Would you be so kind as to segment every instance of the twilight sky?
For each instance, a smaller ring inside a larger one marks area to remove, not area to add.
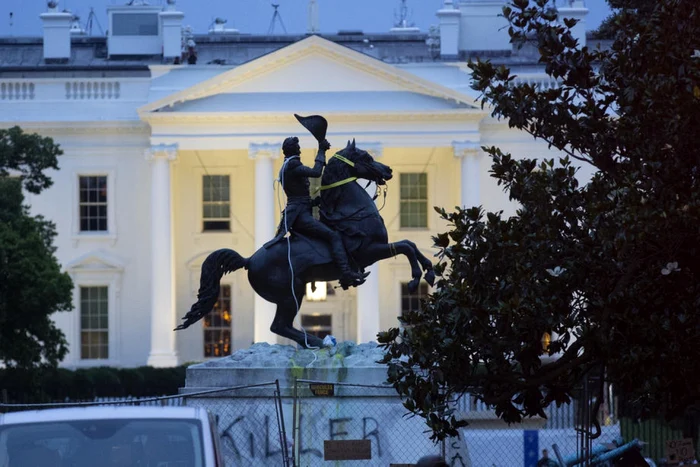
[[[177,0],[178,8],[186,14],[184,24],[193,27],[195,34],[205,34],[216,17],[222,17],[228,20],[226,27],[239,29],[241,33],[267,33],[273,13],[271,3],[281,4],[279,9],[283,23],[288,33],[305,33],[307,25],[307,0]],[[393,26],[395,13],[400,5],[400,0],[318,0],[321,32],[336,32],[341,29],[360,29],[366,32],[386,32]],[[41,36],[40,13],[46,11],[46,0],[0,0],[0,36]],[[107,26],[106,6],[111,5],[124,5],[128,0],[59,0],[59,9],[67,8],[80,16],[83,25],[88,18],[91,6],[94,10],[97,20],[104,30]],[[408,0],[409,19],[425,33],[431,24],[437,24],[435,13],[443,4],[443,0]],[[587,19],[587,29],[595,29],[610,12],[605,0],[585,0],[590,12]],[[164,5],[166,0],[149,0],[150,5]],[[275,32],[282,33],[281,27],[276,23]],[[93,34],[100,33],[96,24],[93,28]],[[10,27],[10,13],[13,13],[13,25]]]

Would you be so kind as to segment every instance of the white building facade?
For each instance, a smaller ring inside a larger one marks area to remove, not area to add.
[[[248,257],[274,234],[285,199],[274,182],[282,162],[281,143],[288,135],[300,136],[303,163],[312,164],[317,144],[292,115],[323,114],[329,122],[328,139],[335,150],[351,139],[394,170],[386,199],[377,198],[391,241],[410,239],[429,257],[433,256],[431,236],[448,229],[432,207],[476,206],[512,213],[515,208],[489,175],[490,164],[480,147],[496,145],[518,157],[552,156],[546,146],[494,119],[474,99],[464,58],[477,51],[510,57],[508,40],[495,40],[501,1],[449,2],[438,12],[440,49],[431,51],[426,34],[382,34],[347,37],[340,35],[272,38],[240,35],[194,37],[198,63],[185,63],[192,44],[181,46],[183,14],[173,7],[111,7],[108,38],[70,37],[70,15],[54,11],[44,13],[45,39],[0,42],[0,124],[51,137],[63,148],[58,171],[50,173],[55,185],[39,195],[26,197],[34,213],[44,215],[57,224],[57,259],[74,280],[74,310],[53,316],[71,346],[63,366],[169,366],[223,356],[256,342],[290,343],[269,332],[275,307],[254,294],[243,270],[224,277],[220,301],[209,316],[185,331],[172,331],[196,299],[201,264],[211,251],[229,247]],[[399,257],[375,264],[365,285],[348,291],[318,283],[320,293],[308,296],[295,323],[318,335],[332,334],[339,340],[371,342],[379,331],[397,325],[397,317],[430,291],[425,283],[412,295],[406,288],[411,272],[405,258]],[[533,60],[522,60],[520,78],[552,86]],[[468,25],[484,16],[482,38]],[[585,10],[574,4],[569,8],[585,16]],[[126,21],[123,16],[137,13],[138,19]]]

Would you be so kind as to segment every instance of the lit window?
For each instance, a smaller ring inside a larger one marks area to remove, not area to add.
[[[332,316],[329,314],[302,314],[301,319],[301,326],[307,334],[315,336],[322,339],[328,335],[332,335]]]
[[[428,206],[427,191],[427,173],[404,173],[400,175],[400,228],[425,228],[428,226],[427,215]]]
[[[418,288],[415,292],[411,293],[408,288],[408,283],[401,283],[401,313],[402,315],[410,311],[421,310],[421,299],[428,297],[428,285],[424,283],[420,283]]]
[[[85,232],[106,232],[108,229],[107,198],[107,176],[79,176],[79,203],[80,231]]]
[[[81,340],[81,359],[109,359],[109,353],[108,304],[108,287],[104,286],[99,286],[95,287],[80,287],[80,318]]]
[[[230,231],[230,177],[227,175],[205,175],[203,178],[203,231]]]
[[[204,333],[204,357],[219,357],[231,355],[231,285],[221,285],[219,298],[212,311],[204,317],[203,323]]]

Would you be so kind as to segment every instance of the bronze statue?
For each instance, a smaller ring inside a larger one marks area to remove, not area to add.
[[[382,185],[393,178],[391,168],[374,160],[370,154],[357,147],[354,140],[329,159],[322,176],[321,194],[313,203],[319,205],[322,228],[334,231],[333,237],[322,234],[323,239],[316,237],[317,230],[306,228],[313,204],[305,199],[308,193],[308,177],[295,180],[299,185],[288,191],[290,206],[297,201],[290,198],[298,195],[303,198],[294,207],[294,220],[288,209],[286,229],[282,223],[278,236],[246,259],[232,249],[221,249],[211,253],[203,263],[197,300],[176,330],[186,329],[212,310],[219,296],[219,283],[222,276],[242,268],[247,269],[249,282],[259,296],[277,305],[276,314],[270,329],[274,333],[293,340],[303,347],[323,347],[323,340],[293,327],[293,321],[299,310],[307,282],[342,280],[345,276],[345,286],[356,285],[359,271],[378,261],[401,254],[405,255],[410,263],[412,278],[408,285],[410,291],[416,291],[424,271],[426,280],[431,286],[435,278],[432,262],[422,254],[413,242],[406,240],[389,243],[386,228],[372,197],[354,180],[363,179]],[[297,117],[319,141],[319,152],[315,166],[322,165],[328,145],[325,139],[327,123],[319,116]],[[340,237],[353,274],[347,275],[341,258],[324,238],[335,238]],[[298,153],[298,142],[291,140],[289,154]],[[306,174],[315,169],[304,167]],[[303,222],[297,223],[301,211]],[[280,241],[288,232],[287,241]],[[364,280],[365,275],[361,273],[360,280]],[[294,166],[303,167],[300,162]]]
[[[325,138],[327,126],[326,120],[320,116],[301,117],[295,114],[296,118],[314,135],[319,143],[319,147],[313,168],[306,167],[301,163],[299,141],[297,137],[290,137],[285,140],[282,147],[285,159],[280,172],[279,178],[287,198],[287,205],[284,211],[275,237],[264,246],[268,248],[285,236],[288,231],[304,235],[312,239],[321,239],[329,244],[332,257],[336,265],[341,272],[340,284],[343,289],[362,284],[369,273],[365,274],[351,269],[340,233],[314,218],[312,214],[312,202],[309,190],[310,184],[308,179],[321,177],[323,168],[326,164],[325,153],[331,146]],[[317,197],[317,205],[321,198]]]

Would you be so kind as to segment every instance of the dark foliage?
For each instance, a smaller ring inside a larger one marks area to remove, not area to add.
[[[56,366],[68,352],[62,331],[56,328],[50,316],[54,312],[72,309],[72,281],[66,273],[62,273],[54,254],[53,240],[56,234],[53,224],[41,216],[31,216],[28,207],[24,205],[23,189],[32,193],[37,193],[53,184],[45,171],[49,169],[57,169],[57,157],[62,152],[51,139],[24,133],[17,126],[8,130],[0,130],[0,362],[11,367]]]
[[[389,379],[404,398],[406,409],[425,418],[437,439],[454,433],[464,423],[454,418],[447,402],[467,390],[495,408],[497,414],[509,423],[542,413],[549,404],[569,402],[583,374],[600,373],[642,413],[676,417],[695,405],[700,397],[700,374],[694,369],[700,358],[700,185],[700,149],[695,138],[700,118],[700,3],[695,0],[655,0],[653,11],[628,10],[616,18],[614,40],[610,51],[580,48],[570,33],[574,20],[560,26],[545,1],[516,0],[504,9],[514,47],[535,39],[547,74],[561,81],[561,88],[541,90],[528,84],[516,85],[509,69],[486,62],[470,63],[474,86],[495,116],[507,118],[510,126],[527,132],[566,154],[561,160],[517,160],[494,147],[485,148],[493,160],[491,174],[519,206],[516,216],[508,218],[476,208],[437,211],[453,227],[434,239],[441,256],[439,285],[420,311],[403,316],[403,329],[390,329],[379,337],[388,350]],[[596,169],[591,179],[579,181],[575,164],[589,164]],[[541,342],[544,332],[553,336],[547,347]]]
[[[92,400],[96,397],[146,397],[178,394],[179,389],[185,385],[186,364],[175,368],[155,368],[147,366],[129,369],[105,367],[71,370],[62,368],[28,369],[8,369],[0,371],[0,402],[17,403],[42,403],[67,401],[85,401]]]

